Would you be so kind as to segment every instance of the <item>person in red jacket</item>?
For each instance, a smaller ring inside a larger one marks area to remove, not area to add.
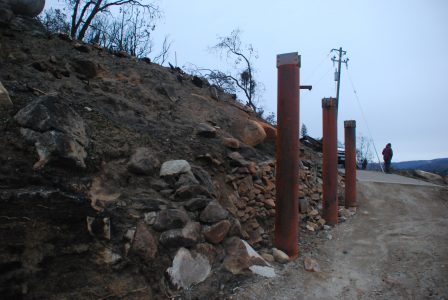
[[[393,151],[391,147],[391,143],[388,143],[384,149],[383,149],[382,153],[385,167],[385,171],[386,173],[390,173],[391,160],[393,156]]]

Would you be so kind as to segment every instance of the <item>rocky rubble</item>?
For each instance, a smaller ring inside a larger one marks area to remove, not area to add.
[[[204,80],[184,73],[178,68],[165,68],[127,56],[111,54],[102,49],[58,36],[20,32],[15,29],[0,27],[0,80],[5,86],[0,95],[7,106],[0,105],[0,128],[2,132],[2,151],[0,155],[0,198],[2,209],[0,220],[0,292],[10,298],[41,299],[100,298],[161,299],[181,294],[185,289],[203,298],[214,296],[217,288],[230,286],[236,276],[275,276],[276,263],[287,263],[290,258],[272,245],[276,199],[274,145],[276,129],[256,118],[246,107]],[[318,231],[327,225],[320,215],[322,195],[321,155],[304,146],[300,154],[300,209],[302,229],[310,233]]]

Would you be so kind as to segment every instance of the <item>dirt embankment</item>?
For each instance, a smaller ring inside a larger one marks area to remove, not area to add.
[[[1,149],[0,156],[0,198],[2,210],[0,217],[0,290],[5,299],[99,299],[103,298],[160,299],[183,294],[173,283],[195,285],[187,291],[192,298],[222,298],[231,293],[238,280],[250,278],[249,266],[267,264],[264,260],[254,259],[246,252],[243,240],[262,254],[265,259],[272,259],[272,240],[275,186],[274,139],[272,128],[263,123],[233,98],[199,78],[183,73],[181,69],[163,67],[119,53],[112,54],[102,48],[73,41],[62,35],[47,35],[36,22],[17,16],[9,25],[0,27],[0,80],[8,93],[11,101],[2,102],[0,112]],[[310,238],[324,226],[319,214],[321,199],[321,160],[320,155],[303,146],[301,153],[301,201],[302,227]],[[173,266],[179,260],[185,263],[202,262],[196,277],[180,280],[181,272]]]

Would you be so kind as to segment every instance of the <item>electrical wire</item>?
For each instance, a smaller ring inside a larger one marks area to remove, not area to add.
[[[311,75],[306,76],[303,81],[305,82],[307,81],[311,81],[312,78],[313,80],[313,77],[318,69],[323,65],[326,60],[327,60],[331,53],[331,50],[322,60],[313,70],[310,74]]]
[[[369,135],[370,138],[372,142],[374,150],[378,160],[378,162],[381,168],[382,172],[384,172],[383,166],[382,166],[374,140],[369,126],[363,109],[358,95],[352,79],[348,68],[347,67],[347,71],[348,77],[350,82],[358,105],[361,112],[362,117],[366,125]]]

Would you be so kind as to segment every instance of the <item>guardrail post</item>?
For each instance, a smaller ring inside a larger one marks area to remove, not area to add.
[[[300,57],[297,52],[277,55],[278,83],[277,124],[276,157],[276,204],[275,227],[275,246],[286,253],[292,258],[298,257],[298,239],[299,217],[298,211],[299,181],[299,93],[300,82],[299,79]]]
[[[357,206],[356,195],[356,121],[352,120],[344,120],[345,138],[345,208],[353,207]]]
[[[338,206],[337,189],[338,185],[337,156],[337,113],[338,101],[334,98],[322,98],[323,118],[323,167],[322,171],[323,181],[323,217],[328,225],[336,225],[338,222]]]

